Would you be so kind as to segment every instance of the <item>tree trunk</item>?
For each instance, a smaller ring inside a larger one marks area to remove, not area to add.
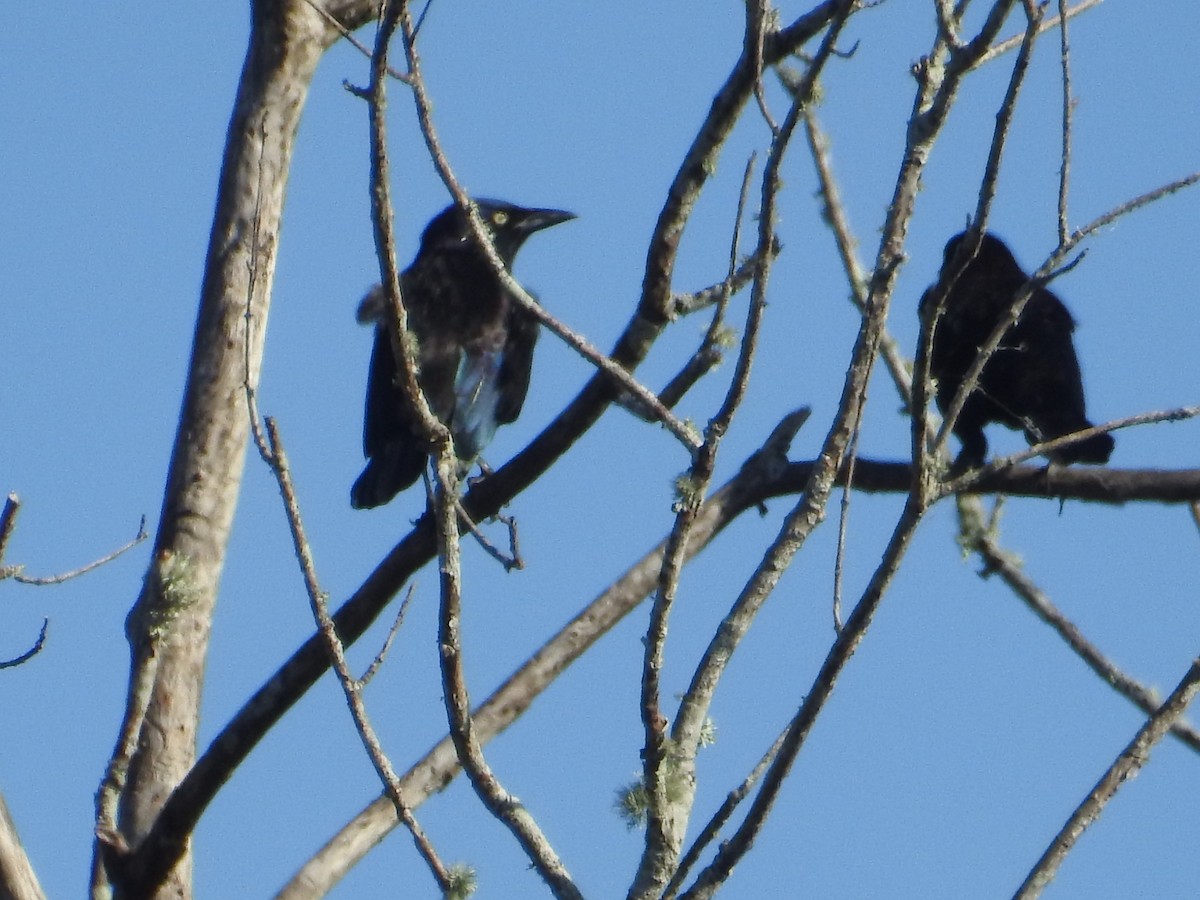
[[[201,690],[211,622],[244,465],[249,425],[245,388],[258,382],[288,174],[294,140],[311,80],[324,50],[340,36],[326,17],[304,0],[263,0],[253,3],[251,36],[227,139],[184,398],[151,565],[126,627],[133,658],[127,707],[115,753],[98,797],[99,848],[93,891],[112,881],[119,897],[181,898],[191,896],[189,834],[178,837],[179,856],[165,881],[120,867],[123,853],[136,849],[155,823],[160,808],[194,762]],[[359,2],[356,26],[369,14]]]

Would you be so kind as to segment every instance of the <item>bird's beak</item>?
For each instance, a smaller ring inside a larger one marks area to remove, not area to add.
[[[576,214],[567,211],[555,209],[533,209],[521,220],[520,227],[523,232],[530,234],[576,218]]]

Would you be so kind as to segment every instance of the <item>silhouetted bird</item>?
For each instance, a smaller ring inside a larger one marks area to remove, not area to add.
[[[539,321],[511,298],[471,236],[465,216],[452,205],[433,218],[424,230],[417,256],[400,278],[410,331],[416,336],[419,382],[435,415],[451,428],[457,454],[467,464],[474,460],[492,437],[498,425],[512,422],[519,416],[529,385],[534,345],[538,336]],[[366,399],[363,444],[367,465],[350,490],[353,508],[380,507],[417,480],[426,465],[429,450],[401,384],[390,332],[390,312],[380,285],[365,297],[358,311],[359,322],[376,324]],[[552,209],[529,209],[494,200],[474,201],[501,257],[510,268],[519,249],[532,233],[574,218],[573,213]]]
[[[1023,432],[1030,445],[1092,427],[1086,416],[1080,368],[1073,344],[1074,320],[1060,299],[1044,287],[1035,287],[1017,322],[1010,328],[983,369],[976,388],[968,398],[952,430],[963,446],[955,467],[982,465],[988,449],[983,426],[994,421]],[[978,254],[969,262],[950,291],[933,336],[931,351],[931,373],[937,380],[936,400],[945,415],[981,347],[1009,309],[1018,291],[1029,281],[1004,242],[985,232]],[[1115,445],[1111,434],[1100,434],[1047,454],[1053,462],[1106,464]],[[943,272],[950,266],[964,238],[964,233],[952,237],[944,249]],[[921,317],[932,314],[933,287],[921,297]]]

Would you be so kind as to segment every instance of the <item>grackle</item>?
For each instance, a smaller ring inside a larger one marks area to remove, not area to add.
[[[1092,427],[1086,416],[1081,372],[1072,337],[1075,321],[1060,299],[1045,287],[1035,286],[1019,318],[1007,332],[985,365],[952,430],[963,444],[955,468],[982,465],[988,448],[983,426],[993,421],[1023,432],[1030,445]],[[999,238],[984,232],[978,254],[969,261],[950,290],[933,335],[930,355],[931,373],[937,382],[936,401],[943,414],[948,410],[980,348],[1010,308],[1018,292],[1029,280],[1006,245]],[[1111,434],[1099,434],[1048,453],[1052,462],[1106,464],[1115,445]],[[949,240],[944,250],[943,275],[947,275],[964,240],[965,232]],[[920,307],[922,319],[932,314],[933,286],[922,297]]]
[[[511,298],[472,236],[466,218],[454,204],[435,216],[424,229],[416,259],[401,275],[401,290],[416,348],[418,380],[434,414],[451,429],[457,455],[467,465],[478,456],[499,425],[514,422],[520,412],[529,386],[533,353],[539,321]],[[368,463],[351,489],[351,505],[358,509],[382,506],[418,479],[430,454],[402,384],[392,344],[389,309],[381,286],[376,286],[363,300],[358,312],[359,323],[374,323],[374,340],[366,399],[362,448]],[[554,209],[530,209],[495,200],[474,201],[502,259],[510,269],[521,246],[532,233],[575,218],[572,213]]]

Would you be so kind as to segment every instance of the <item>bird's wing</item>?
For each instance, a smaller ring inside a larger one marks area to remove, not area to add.
[[[369,458],[384,451],[388,445],[411,436],[411,426],[407,412],[408,407],[401,388],[396,382],[397,368],[387,328],[381,324],[375,328],[374,341],[370,362],[363,431],[363,453]]]
[[[536,318],[523,309],[514,307],[510,313],[504,351],[498,376],[498,393],[495,415],[497,423],[506,424],[514,422],[520,414],[530,384],[533,354],[540,327]]]

